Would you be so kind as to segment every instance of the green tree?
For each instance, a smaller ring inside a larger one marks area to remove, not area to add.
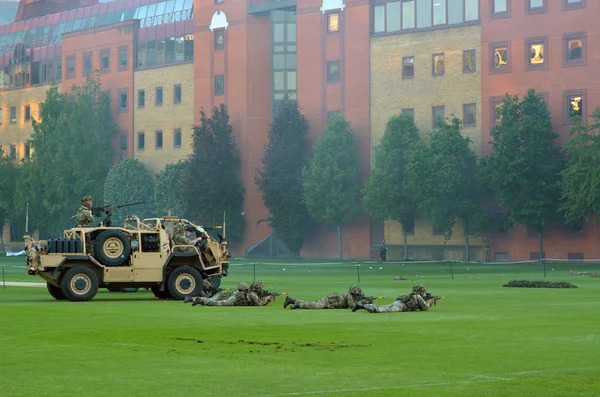
[[[191,217],[205,226],[214,226],[223,224],[224,211],[226,215],[226,238],[236,241],[242,239],[245,226],[245,222],[242,213],[243,209],[244,189],[239,177],[241,165],[239,152],[236,145],[233,127],[229,122],[228,108],[222,103],[219,107],[214,107],[210,117],[202,110],[200,124],[193,127],[193,151],[187,161],[188,168],[183,190],[184,203]]]
[[[106,178],[104,186],[104,205],[124,205],[142,202],[146,203],[115,210],[112,214],[112,219],[113,225],[122,225],[124,220],[127,215],[136,215],[141,219],[152,217],[158,215],[154,213],[154,182],[150,172],[142,162],[137,159],[130,158],[126,158],[111,167]],[[95,202],[94,207],[100,206],[100,203]]]
[[[183,197],[183,188],[186,182],[188,166],[185,161],[180,161],[176,163],[167,164],[163,170],[157,174],[155,185],[155,192],[154,197],[156,210],[159,215],[164,213],[168,214],[170,210],[172,215],[185,218],[189,215]]]
[[[502,124],[491,129],[493,154],[489,157],[490,183],[499,204],[507,209],[508,218],[511,223],[524,225],[527,229],[538,233],[540,257],[543,258],[543,232],[557,213],[560,190],[558,184],[559,174],[562,170],[564,162],[559,150],[553,145],[558,135],[552,132],[550,113],[544,99],[531,88],[521,101],[518,96],[505,96],[501,110]]]
[[[15,193],[15,203],[18,211],[24,215],[26,202],[30,203],[32,225],[39,227],[41,233],[61,234],[63,229],[74,226],[74,220],[70,218],[76,213],[82,196],[91,195],[97,199],[103,196],[104,179],[115,156],[113,144],[117,129],[110,114],[109,99],[102,91],[98,75],[87,77],[83,86],[73,86],[68,92],[60,92],[57,86],[52,86],[46,93],[41,121],[32,119],[33,132],[30,142],[32,149],[32,161],[27,161]]]
[[[563,153],[567,156],[567,166],[562,172],[562,177],[559,182],[562,192],[562,200],[564,200],[560,209],[564,213],[567,224],[584,219],[594,218],[600,209],[600,106],[591,115],[593,120],[591,124],[584,121],[582,117],[577,116],[573,119],[573,123],[570,133],[571,137],[562,148]]]
[[[4,155],[3,151],[0,148],[0,252],[4,250],[4,243],[2,233],[4,226],[9,219],[14,218],[15,212],[15,208],[13,199],[17,182],[19,178],[20,168],[15,164],[14,160]]]
[[[364,191],[363,203],[368,212],[376,219],[391,219],[400,223],[402,228],[404,251],[404,259],[408,259],[408,248],[406,230],[414,225],[417,209],[417,204],[407,182],[406,171],[408,159],[416,143],[420,142],[419,131],[415,124],[411,115],[401,114],[391,117],[387,122],[385,131],[380,144],[375,150],[374,159],[375,166],[365,186]]]
[[[342,226],[348,222],[359,210],[359,203],[361,188],[359,173],[360,161],[356,149],[356,139],[349,123],[341,116],[335,116],[329,123],[321,138],[315,147],[314,154],[303,171],[303,187],[305,204],[310,214],[316,219],[323,220],[337,227],[338,234],[339,256],[343,259],[342,234]]]
[[[267,220],[276,235],[281,238],[293,255],[298,255],[302,247],[311,222],[310,216],[303,199],[302,172],[307,163],[310,143],[307,136],[309,125],[295,100],[285,99],[278,106],[269,130],[269,141],[265,146],[265,151],[262,158],[263,169],[259,170],[255,178],[255,182],[262,195],[263,201],[270,213]]]
[[[462,135],[462,122],[454,116],[451,120],[439,123],[437,127],[429,134],[429,145],[422,144],[417,146],[411,154],[407,169],[411,186],[420,208],[434,227],[445,231],[445,241],[451,238],[456,220],[460,219],[464,228],[466,260],[470,260],[470,252],[469,233],[481,233],[484,230],[475,230],[486,227],[485,220],[490,218],[482,202],[483,192],[479,184],[479,178],[482,174],[478,172],[479,165],[476,154],[468,147],[472,141]]]

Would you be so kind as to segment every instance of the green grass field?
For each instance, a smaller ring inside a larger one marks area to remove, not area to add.
[[[428,312],[376,314],[346,310],[283,310],[283,295],[266,307],[192,307],[181,302],[156,300],[150,292],[110,293],[102,289],[93,301],[82,303],[58,302],[51,298],[45,288],[0,286],[0,396],[259,396],[600,396],[600,320],[600,278],[570,275],[570,271],[600,271],[599,265],[548,264],[546,281],[571,281],[578,289],[540,289],[502,288],[510,279],[544,280],[542,267],[539,263],[498,265],[454,264],[452,281],[448,263],[412,264],[362,262],[360,268],[360,284],[366,295],[384,296],[380,303],[389,303],[400,293],[408,293],[414,284],[423,283],[432,294],[448,296]],[[357,268],[353,262],[263,262],[235,261],[221,286],[234,288],[239,281],[251,282],[255,273],[268,290],[284,292],[295,298],[314,300],[330,292],[342,292],[357,281]],[[10,258],[0,257],[7,281],[43,281],[25,274],[24,257]],[[408,281],[393,280],[396,275],[407,277]]]

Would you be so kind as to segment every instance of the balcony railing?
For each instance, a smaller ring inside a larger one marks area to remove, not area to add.
[[[247,0],[248,9],[247,11],[249,14],[264,13],[274,10],[293,8],[297,7],[296,6],[296,0]]]

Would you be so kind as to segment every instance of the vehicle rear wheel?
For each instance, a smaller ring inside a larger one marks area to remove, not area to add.
[[[131,245],[128,237],[122,232],[118,230],[106,230],[98,235],[94,241],[94,255],[98,261],[107,266],[119,266],[125,263],[129,258],[131,251]]]
[[[96,274],[88,266],[75,266],[66,271],[61,280],[61,292],[66,298],[72,301],[89,301],[95,296],[98,290],[98,279]]]
[[[178,266],[170,272],[168,280],[168,289],[172,298],[176,300],[183,300],[186,296],[194,297],[199,296],[202,289],[202,278],[200,272],[194,267],[187,265],[181,265],[183,266]]]
[[[51,296],[57,300],[65,300],[66,298],[63,294],[61,290],[61,288],[57,287],[52,284],[48,282],[47,283],[47,289]]]
[[[214,290],[218,290],[220,287],[222,279],[222,276],[213,276],[209,278],[209,280],[211,283],[212,287]]]

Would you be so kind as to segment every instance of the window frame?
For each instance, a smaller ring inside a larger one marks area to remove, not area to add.
[[[220,51],[225,49],[225,30],[226,29],[222,28],[220,29],[216,29],[214,35],[214,51]],[[219,37],[222,37],[222,44],[220,45],[219,46],[218,41]]]
[[[215,97],[225,95],[225,90],[226,92],[225,85],[225,76],[223,75],[217,75],[215,76],[214,77],[214,88],[213,93]],[[219,87],[218,81],[221,80],[222,90],[218,92],[218,85]]]
[[[123,88],[118,90],[118,111],[119,113],[123,113],[128,111],[128,105],[129,101],[128,90],[127,88]],[[122,97],[123,93],[125,96],[126,102],[124,108],[122,105]]]
[[[145,150],[145,132],[138,132],[137,135],[137,151],[141,151]],[[140,142],[140,138],[140,137],[142,138]],[[142,142],[142,145],[139,143]]]
[[[574,32],[570,33],[563,34],[563,67],[575,67],[586,66],[587,62],[587,48],[586,32]],[[582,43],[581,52],[582,50],[582,56],[580,60],[573,61],[568,59],[568,42],[574,39],[581,39]]]
[[[403,108],[401,111],[402,114],[410,114],[414,121],[414,108]]]
[[[510,18],[511,14],[511,0],[506,0],[507,4],[506,11],[498,12],[495,11],[495,4],[496,0],[490,0],[490,2],[489,6],[490,12],[489,19],[499,19]]]
[[[443,111],[444,115],[442,119],[442,122],[445,122],[445,106],[443,105],[441,106],[433,106],[432,109],[432,127],[435,128],[437,127],[437,120],[435,116],[435,114],[436,110],[440,110],[441,109]]]
[[[568,3],[568,0],[563,0],[563,5],[562,10],[564,11],[571,10],[582,9],[586,8],[586,0],[582,0],[578,3],[573,3],[575,4]]]
[[[477,71],[477,50],[475,49],[466,49],[468,50],[463,50],[463,74],[467,74],[476,73]],[[466,67],[466,55],[469,54],[473,54],[473,57],[475,61],[474,69],[472,70],[467,70]]]
[[[111,58],[110,53],[110,49],[104,49],[100,51],[100,73],[109,73],[111,68],[110,69]],[[106,68],[104,68],[103,63],[103,59],[104,55],[107,55],[108,61],[108,67]]]
[[[531,15],[542,14],[547,13],[548,9],[548,0],[541,0],[543,1],[543,5],[538,7],[531,7],[531,0],[526,0],[525,7],[526,5],[526,10],[527,14]]]
[[[499,41],[497,42],[491,42],[489,45],[489,53],[490,61],[489,70],[489,74],[496,74],[511,73],[511,64],[512,60],[511,53],[511,41]],[[507,63],[506,67],[494,68],[494,61],[495,60],[494,53],[495,49],[500,48],[504,48],[505,46],[507,53]]]
[[[16,106],[13,106],[9,108],[9,123],[12,124],[16,124],[17,122],[17,111]],[[13,110],[14,112],[14,118],[13,115]]]
[[[31,109],[30,105],[24,105],[24,122],[27,122],[31,120]]]
[[[414,55],[412,56],[410,56],[402,57],[401,71],[402,79],[413,79],[415,76],[415,59]],[[412,75],[410,76],[405,75],[404,64],[405,66],[405,60],[410,60],[408,59],[412,59]]]
[[[328,12],[326,14],[326,21],[327,33],[333,33],[331,34],[339,33],[341,30],[341,14],[337,9],[336,11]],[[337,29],[335,30],[331,30],[331,17],[333,16],[337,16]]]
[[[463,104],[463,126],[466,127],[476,127],[477,125],[477,108],[476,103],[466,103],[468,104]],[[474,113],[473,111],[474,117],[474,123],[470,124],[467,124],[466,120],[467,108],[472,106],[473,108],[474,106]]]
[[[563,110],[564,124],[572,124],[572,119],[576,116],[570,116],[568,111],[566,110],[570,108],[569,101],[570,97],[577,96],[581,96],[583,106],[581,118],[585,121],[587,118],[586,111],[587,113],[587,89],[579,89],[577,90],[571,90],[563,91]]]
[[[137,108],[145,108],[146,98],[145,93],[145,89],[138,89],[137,94]],[[143,93],[144,102],[140,107],[140,101],[141,93]]]
[[[339,61],[329,61],[331,62],[327,62],[327,83],[336,83],[340,82],[341,78],[341,62]],[[331,70],[333,66],[337,66],[337,78],[334,73],[333,75]]]
[[[495,114],[496,105],[498,104],[502,104],[504,101],[505,97],[503,96],[493,96],[489,98],[490,110],[490,128],[496,126],[501,126],[501,119],[499,123],[496,121]]]
[[[85,77],[88,75],[93,73],[93,61],[92,52],[86,52],[82,54],[82,63],[83,77]],[[89,60],[90,62],[90,70],[88,73],[86,70],[86,61]]]
[[[155,150],[162,150],[164,147],[164,137],[163,130],[155,130]],[[160,146],[158,145],[159,137],[160,135]]]
[[[118,66],[117,70],[120,71],[128,70],[130,62],[129,61],[130,58],[129,53],[129,46],[121,46],[117,48],[118,60]],[[125,61],[126,59],[126,63],[125,66],[121,65],[121,51],[123,51],[124,49],[126,56]]]
[[[182,88],[181,84],[174,84],[173,87],[173,104],[181,104],[182,102]],[[177,100],[176,96],[177,88],[179,88],[179,100]]]
[[[548,36],[538,36],[538,37],[525,38],[525,51],[526,69],[527,71],[544,70],[548,70],[548,46]],[[544,52],[544,63],[540,64],[532,65],[530,62],[530,52],[531,46],[537,44],[543,44]]]
[[[76,75],[76,59],[75,55],[70,55],[65,57],[65,62],[67,67],[65,69],[65,80],[70,79],[74,79]],[[71,75],[69,72],[69,61],[72,61],[73,72]]]
[[[432,76],[444,76],[445,74],[445,59],[444,52],[440,52],[442,53],[436,53],[432,54]],[[440,73],[436,73],[435,70],[435,57],[437,56],[441,56],[443,61],[443,71]]]
[[[163,86],[158,86],[156,87],[155,88],[155,107],[162,107],[164,104],[164,91]],[[161,99],[159,104],[158,100],[158,95],[159,89],[161,94],[160,97]]]
[[[182,146],[182,132],[181,128],[175,128],[173,131],[173,147],[176,148],[181,148]],[[176,143],[177,141],[176,137],[179,132],[179,144]]]
[[[127,153],[128,149],[128,134],[123,132],[122,131],[119,135],[120,140],[119,141],[119,150],[121,154],[123,154]],[[124,145],[123,146],[123,141],[126,144]],[[125,146],[125,148],[122,147]]]

